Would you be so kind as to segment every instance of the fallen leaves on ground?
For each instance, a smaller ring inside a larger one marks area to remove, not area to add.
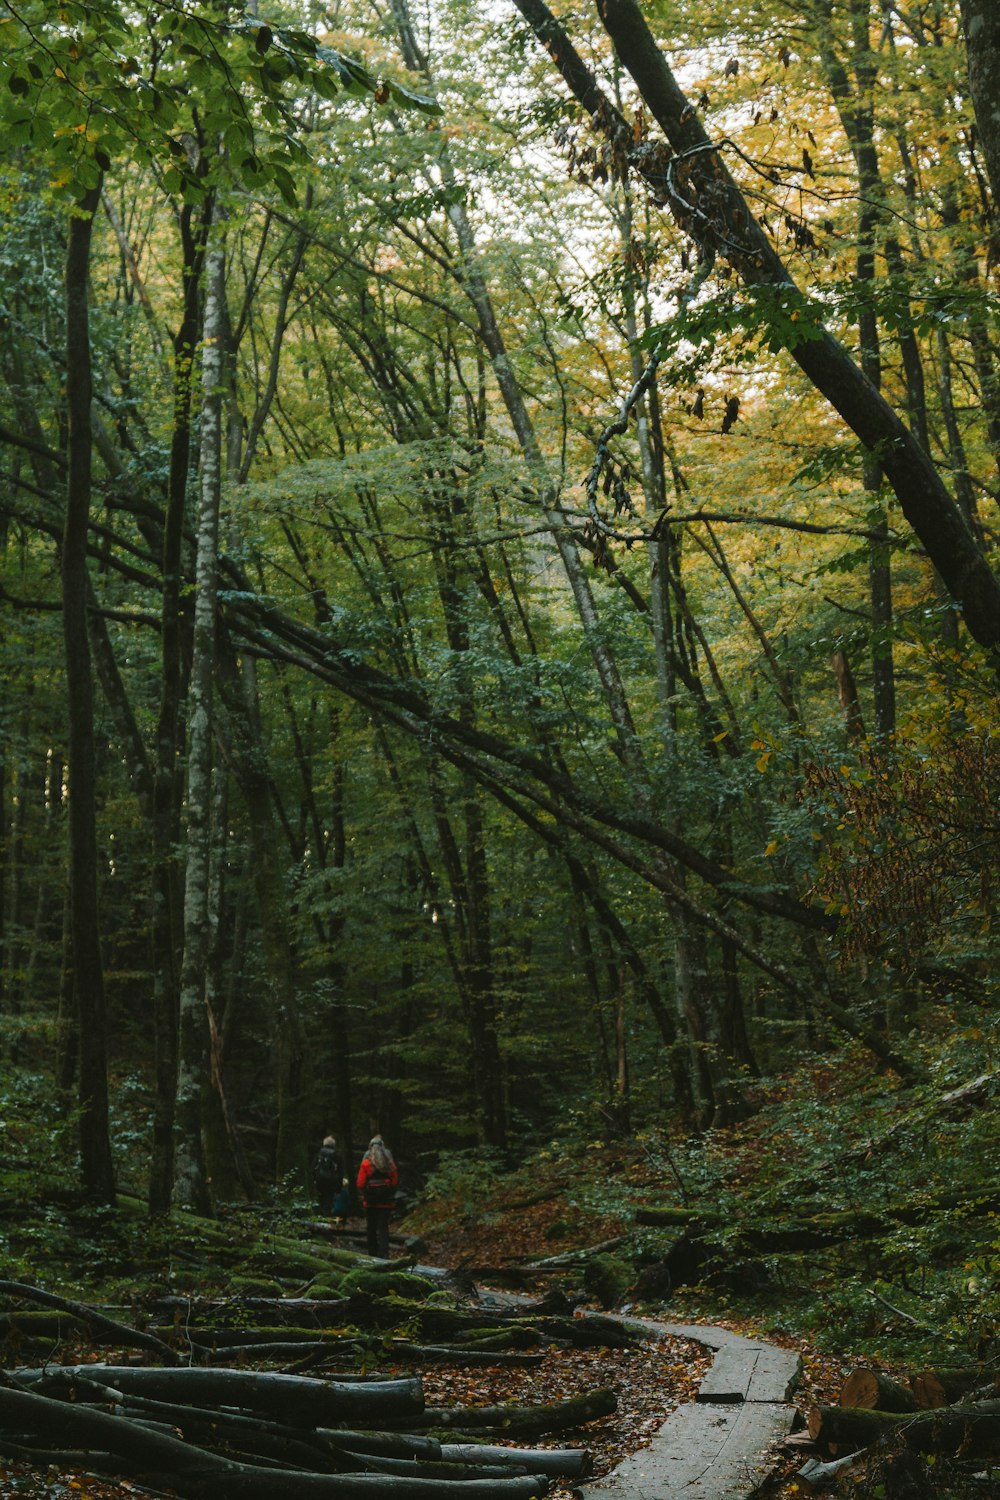
[[[663,1337],[623,1350],[553,1348],[547,1351],[542,1365],[531,1368],[491,1368],[455,1371],[442,1368],[422,1372],[427,1406],[461,1406],[550,1403],[605,1387],[613,1388],[619,1400],[616,1414],[590,1423],[575,1433],[559,1432],[530,1445],[555,1447],[584,1446],[592,1453],[595,1475],[608,1473],[630,1453],[648,1445],[672,1408],[691,1400],[711,1362],[710,1351],[687,1340]]]

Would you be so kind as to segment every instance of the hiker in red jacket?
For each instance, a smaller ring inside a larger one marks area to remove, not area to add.
[[[395,1190],[399,1180],[397,1166],[391,1153],[380,1136],[376,1135],[372,1139],[360,1165],[357,1182],[365,1209],[366,1219],[367,1249],[370,1255],[389,1259],[389,1221],[395,1198]]]

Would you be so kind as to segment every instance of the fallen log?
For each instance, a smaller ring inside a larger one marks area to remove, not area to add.
[[[534,1500],[546,1487],[542,1477],[493,1478],[487,1481],[457,1481],[368,1473],[328,1475],[240,1463],[184,1442],[180,1439],[89,1408],[0,1385],[0,1429],[56,1440],[63,1454],[67,1439],[119,1461],[118,1472],[141,1476],[144,1484],[168,1489],[187,1500]],[[45,1462],[46,1451],[34,1447],[34,1462]]]
[[[427,1478],[459,1483],[472,1480],[483,1481],[527,1476],[531,1471],[523,1464],[513,1465],[458,1463],[377,1457],[372,1455],[358,1456],[358,1461],[366,1472]]]
[[[621,1246],[628,1236],[620,1235],[594,1245],[563,1252],[541,1259],[523,1263],[521,1269],[528,1271],[546,1271],[570,1268],[581,1263],[591,1256],[607,1253]]]
[[[617,1397],[612,1389],[605,1387],[558,1402],[538,1405],[512,1405],[460,1408],[426,1408],[416,1430],[442,1431],[452,1429],[462,1433],[487,1432],[497,1436],[528,1435],[540,1436],[550,1432],[574,1429],[601,1417],[613,1414],[617,1408]]]
[[[584,1318],[549,1316],[533,1319],[529,1326],[547,1339],[567,1343],[576,1348],[616,1348],[621,1349],[637,1347],[643,1340],[642,1335],[618,1319],[595,1314]]]
[[[472,1461],[480,1458],[492,1463],[523,1465],[535,1473],[542,1473],[553,1478],[561,1477],[584,1480],[591,1474],[593,1465],[590,1452],[585,1449],[523,1449],[471,1443],[440,1444],[440,1453],[442,1460]]]
[[[929,1200],[908,1201],[885,1205],[876,1216],[850,1209],[779,1215],[771,1206],[751,1203],[742,1210],[741,1243],[753,1250],[769,1253],[820,1248],[850,1239],[872,1239],[889,1233],[900,1224],[919,1224],[938,1213],[949,1214],[959,1206],[967,1216],[985,1216],[995,1211],[1000,1204],[1000,1194],[989,1191],[971,1198],[966,1189],[943,1190]],[[660,1207],[648,1205],[635,1210],[634,1221],[638,1225],[679,1229],[700,1237],[730,1225],[731,1217],[710,1208],[688,1209],[670,1205]],[[757,1225],[754,1221],[757,1215],[767,1222]]]
[[[911,1385],[916,1404],[922,1409],[929,1410],[939,1409],[962,1401],[976,1392],[1000,1389],[1000,1372],[981,1368],[975,1369],[965,1368],[918,1372],[911,1377]]]
[[[440,1460],[443,1445],[437,1439],[427,1435],[391,1432],[317,1428],[317,1436],[334,1446],[356,1455],[368,1455],[405,1458],[422,1458],[430,1460]]]
[[[517,1367],[536,1368],[544,1362],[545,1354],[500,1350],[467,1345],[416,1345],[403,1340],[393,1340],[385,1347],[385,1359],[391,1363],[445,1364],[458,1368],[495,1367]]]
[[[1000,1457],[1000,1400],[904,1414],[851,1409],[826,1405],[813,1408],[808,1417],[808,1428],[811,1439],[831,1454],[871,1446],[886,1434],[898,1435],[908,1447],[922,1453],[962,1454],[979,1460]]]
[[[299,1376],[240,1370],[205,1368],[157,1368],[90,1364],[59,1368],[58,1375],[63,1383],[76,1377],[105,1384],[124,1394],[134,1394],[199,1406],[231,1406],[248,1408],[301,1425],[319,1423],[329,1425],[349,1420],[363,1427],[368,1416],[378,1425],[421,1416],[425,1407],[419,1379],[404,1379],[354,1383],[321,1381]],[[29,1387],[52,1376],[53,1371],[20,1369],[9,1372],[21,1387]]]
[[[497,1350],[470,1345],[420,1345],[401,1339],[388,1341],[374,1350],[360,1340],[345,1338],[311,1344],[306,1343],[262,1345],[217,1350],[215,1355],[220,1359],[234,1354],[257,1360],[294,1358],[299,1361],[296,1370],[307,1368],[314,1369],[329,1362],[331,1356],[339,1357],[345,1353],[356,1355],[364,1354],[370,1366],[377,1369],[381,1365],[445,1365],[456,1368],[538,1368],[544,1361],[544,1354]]]
[[[235,1432],[230,1428],[225,1435],[207,1429],[199,1440],[195,1440],[189,1431],[180,1430],[184,1439],[194,1447],[202,1447],[217,1453],[220,1442],[224,1442],[226,1457],[254,1465],[285,1469],[298,1469],[320,1474],[363,1472],[367,1466],[361,1458],[344,1452],[335,1455],[325,1451],[322,1446],[311,1442],[307,1431],[298,1437],[280,1437],[263,1430],[254,1431],[251,1427]],[[146,1416],[129,1414],[127,1419],[135,1426],[148,1431],[177,1436],[179,1431],[174,1424],[158,1422]]]
[[[463,1343],[454,1346],[458,1348],[469,1348],[503,1350],[523,1350],[537,1348],[541,1340],[536,1328],[514,1324],[506,1328],[473,1330],[465,1332]]]
[[[880,1218],[851,1211],[835,1212],[820,1210],[807,1216],[800,1213],[775,1223],[775,1212],[761,1212],[768,1224],[755,1225],[752,1208],[744,1211],[739,1241],[744,1250],[767,1252],[819,1248],[851,1237],[870,1238],[894,1227]],[[702,1208],[697,1210],[668,1206],[663,1208],[646,1207],[635,1210],[634,1222],[641,1226],[675,1229],[681,1233],[676,1245],[688,1240],[721,1244],[713,1235],[732,1226],[732,1214]],[[726,1240],[726,1245],[732,1250],[732,1241]]]
[[[841,1388],[837,1402],[841,1407],[899,1413],[912,1412],[918,1409],[917,1398],[912,1390],[882,1373],[868,1368],[860,1368],[853,1371],[847,1378]]]
[[[69,1314],[98,1331],[112,1335],[117,1343],[154,1352],[170,1366],[180,1361],[177,1352],[156,1335],[143,1332],[109,1317],[93,1307],[43,1290],[34,1286],[0,1279],[0,1295],[34,1302]]]
[[[0,1338],[6,1338],[12,1335],[47,1337],[51,1339],[59,1339],[72,1335],[78,1335],[83,1322],[76,1314],[32,1308],[0,1311]]]

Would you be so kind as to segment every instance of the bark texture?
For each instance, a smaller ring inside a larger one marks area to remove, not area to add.
[[[87,622],[88,585],[87,546],[92,474],[92,385],[88,286],[93,217],[100,199],[99,184],[85,196],[70,221],[65,272],[66,343],[66,398],[68,441],[66,507],[61,560],[68,716],[71,925],[74,988],[79,1026],[79,1084],[81,1161],[84,1187],[98,1201],[113,1203],[115,1190],[108,1124],[107,1042],[102,958],[99,938],[98,853],[95,812],[96,780],[92,677]]]

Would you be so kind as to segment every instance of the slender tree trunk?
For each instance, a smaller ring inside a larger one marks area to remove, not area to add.
[[[79,1050],[79,1027],[74,988],[73,973],[71,897],[68,881],[63,890],[63,915],[58,1000],[55,1078],[56,1099],[60,1115],[67,1116],[73,1105],[73,1088],[77,1074]]]
[[[180,842],[182,709],[184,676],[183,537],[191,438],[192,370],[199,329],[199,292],[204,254],[204,228],[197,229],[190,205],[180,211],[184,306],[180,325],[174,340],[174,405],[167,504],[163,536],[163,596],[161,610],[161,690],[157,724],[153,803],[151,940],[156,1081],[149,1197],[151,1213],[165,1212],[170,1206],[174,1176],[174,1115],[177,1087],[179,966],[176,958],[182,947],[182,891],[176,851]]]
[[[821,11],[820,52],[829,87],[856,164],[859,203],[856,258],[856,281],[860,291],[858,322],[860,369],[875,392],[881,392],[882,366],[878,322],[875,308],[876,232],[882,216],[883,193],[874,133],[874,96],[878,68],[871,46],[869,0],[850,0],[851,63],[853,82],[835,49],[832,0],[824,0]],[[887,514],[881,496],[883,473],[879,459],[869,452],[863,460],[863,486],[868,497],[869,520],[875,534],[869,545],[869,593],[872,621],[871,665],[872,669],[875,737],[886,742],[895,731],[895,684],[893,654],[893,603]]]
[[[112,1203],[116,1197],[109,1135],[106,1013],[99,931],[98,852],[96,829],[96,782],[92,684],[87,621],[87,544],[91,491],[92,437],[91,421],[92,379],[89,328],[89,270],[94,212],[100,200],[100,186],[89,191],[70,220],[66,264],[66,397],[68,428],[67,496],[61,560],[68,713],[69,806],[72,952],[80,1041],[79,1094],[82,1179],[87,1194],[99,1202]]]
[[[838,698],[844,716],[847,738],[850,743],[857,745],[865,740],[865,728],[857,688],[848,657],[842,649],[838,649],[832,655],[831,662],[836,682]]]
[[[212,820],[212,842],[208,902],[209,953],[206,968],[205,1002],[208,1027],[210,1087],[203,1096],[204,1107],[202,1127],[210,1195],[215,1203],[234,1197],[237,1184],[249,1202],[256,1200],[256,1187],[230,1105],[226,1073],[225,999],[223,992],[223,912],[226,901],[226,875],[229,865],[228,778],[224,766],[214,765],[212,772],[213,801]]]
[[[189,726],[186,813],[186,872],[184,902],[184,941],[179,1003],[178,1070],[176,1113],[175,1195],[183,1206],[205,1214],[210,1208],[202,1139],[202,1104],[209,1080],[209,1055],[206,995],[211,933],[209,905],[212,844],[212,753],[219,518],[221,483],[222,333],[224,322],[221,304],[225,296],[225,253],[223,244],[216,244],[208,255],[203,339],[200,475],[192,668],[189,695]]]
[[[939,392],[957,498],[971,530],[981,539],[982,529],[975,493],[971,480],[965,446],[955,406],[951,354],[946,330],[940,324],[936,330],[936,345],[938,360],[938,376]]]

